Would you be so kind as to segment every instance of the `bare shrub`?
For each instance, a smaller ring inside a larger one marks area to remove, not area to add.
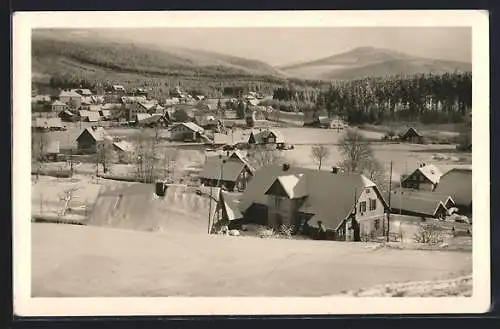
[[[421,224],[418,231],[414,237],[414,241],[418,243],[429,244],[436,244],[443,243],[445,238],[442,232],[436,224]]]
[[[294,230],[294,225],[282,224],[279,228],[278,234],[286,238],[290,239]]]

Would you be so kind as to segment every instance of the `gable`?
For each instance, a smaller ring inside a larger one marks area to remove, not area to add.
[[[276,179],[269,189],[264,193],[267,195],[269,195],[278,196],[290,198],[290,196],[285,190],[279,180],[280,179]]]

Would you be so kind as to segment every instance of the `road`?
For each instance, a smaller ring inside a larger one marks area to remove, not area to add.
[[[449,252],[381,249],[373,250],[368,244],[324,241],[310,241],[263,239],[248,237],[227,237],[217,236],[143,232],[108,228],[32,223],[32,295],[36,297],[132,297],[205,296],[320,296],[337,294],[345,290],[368,287],[382,283],[439,279],[455,274],[471,272],[471,254],[466,252]]]

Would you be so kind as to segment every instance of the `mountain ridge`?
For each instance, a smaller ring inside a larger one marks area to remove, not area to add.
[[[352,79],[361,78],[369,76],[380,77],[403,74],[432,73],[442,73],[456,71],[471,71],[471,63],[440,59],[436,59],[410,55],[403,52],[388,49],[365,46],[355,48],[345,52],[314,60],[286,66],[279,67],[282,71],[290,76],[296,77],[333,80],[338,79]]]

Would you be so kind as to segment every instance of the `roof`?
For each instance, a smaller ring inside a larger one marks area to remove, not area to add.
[[[404,133],[403,138],[410,136],[414,136],[423,137],[415,128],[411,127]]]
[[[119,150],[125,152],[133,152],[134,150],[135,149],[133,144],[129,142],[125,141],[121,140],[123,141],[118,141],[113,143],[113,146]]]
[[[82,96],[74,91],[75,90],[67,91],[64,90],[60,92],[59,97],[76,97],[81,98]]]
[[[121,90],[126,89],[121,85],[113,85],[112,88],[116,90],[119,90],[117,89]]]
[[[64,114],[70,117],[73,117],[75,114],[72,112],[66,109],[67,110],[65,110],[61,112],[60,113],[60,114]]]
[[[123,106],[119,103],[107,103],[103,105],[102,104],[102,109],[105,110],[114,109],[112,108],[117,108],[121,109],[122,107]]]
[[[450,201],[455,204],[453,198],[449,195],[438,193],[434,191],[433,192],[429,191],[416,190],[404,188],[398,188],[392,191],[392,200],[399,198],[406,197],[420,199],[428,200],[432,200],[436,202],[442,202],[446,206],[447,202]]]
[[[211,216],[215,215],[217,202],[220,192],[219,188],[211,188],[214,200],[208,196],[210,188],[199,188],[206,195],[196,195],[196,188],[179,185],[168,185],[164,197],[158,197],[155,193],[155,184],[129,183],[122,183],[118,185],[107,185],[102,187],[89,218],[89,225],[109,226],[148,230],[154,227],[161,227],[171,232],[175,231],[184,233],[199,233],[206,234],[207,226],[207,215],[211,209]],[[165,216],[166,212],[170,216]]]
[[[161,120],[165,120],[165,117],[161,114],[154,114],[147,117],[146,117],[138,122],[139,124],[143,124],[144,125],[156,123],[160,121]]]
[[[89,111],[87,117],[89,122],[95,122],[99,121],[100,117],[100,116],[99,112]]]
[[[423,166],[416,169],[413,173],[408,176],[405,180],[407,179],[417,172],[419,172],[431,182],[434,184],[438,184],[440,179],[442,175],[441,171],[435,166],[431,164],[428,164]]]
[[[88,89],[73,89],[70,91],[77,93],[78,93],[84,96],[88,96],[92,95],[92,92]]]
[[[100,111],[102,108],[102,106],[100,105],[93,104],[88,106],[89,110],[89,111],[96,112]]]
[[[245,167],[244,163],[237,161],[223,161],[226,159],[221,159],[217,157],[209,157],[203,166],[200,174],[200,178],[211,179],[220,179],[222,176],[222,180],[227,181],[236,181],[238,177]]]
[[[59,128],[63,127],[61,119],[58,117],[54,117],[52,118],[36,118],[35,121],[35,127],[40,128]]]
[[[412,212],[418,214],[425,216],[435,216],[437,211],[441,207],[446,208],[443,202],[435,200],[429,199],[420,198],[413,195],[402,194],[395,198],[391,199],[391,208],[394,210],[399,209]]]
[[[88,133],[95,141],[104,141],[105,138],[109,136],[106,130],[102,127],[91,127],[89,128],[85,128],[82,132],[77,139],[78,140],[84,133]]]
[[[37,95],[32,97],[32,102],[42,101],[43,102],[50,102],[51,98],[50,95]]]
[[[63,102],[59,100],[56,100],[50,105],[55,106],[65,106],[67,105]]]
[[[186,127],[195,132],[204,133],[204,129],[196,124],[192,122],[182,122],[184,123],[180,123],[172,127],[170,130],[174,130],[178,127],[182,125]]]
[[[285,178],[280,180],[289,190],[295,188],[293,195],[307,195],[306,200],[299,210],[313,215],[310,221],[310,225],[314,225],[318,221],[322,221],[327,228],[336,229],[342,222],[354,209],[354,200],[357,200],[365,188],[370,187],[374,187],[385,205],[385,201],[380,194],[374,183],[362,175],[358,174],[334,174],[330,172],[298,167],[290,167],[287,171],[283,171],[283,167],[279,165],[271,165],[259,169],[254,175],[242,196],[240,204],[240,210],[244,212],[254,203],[267,204],[267,197],[265,194],[276,180],[281,176],[287,176],[294,175],[301,178],[298,182],[294,179]]]
[[[147,113],[137,113],[136,116],[138,122],[142,121],[151,117],[151,114]]]
[[[435,190],[436,193],[447,194],[451,196],[457,205],[468,206],[472,203],[472,169],[462,168],[455,168],[442,175],[440,181]]]

